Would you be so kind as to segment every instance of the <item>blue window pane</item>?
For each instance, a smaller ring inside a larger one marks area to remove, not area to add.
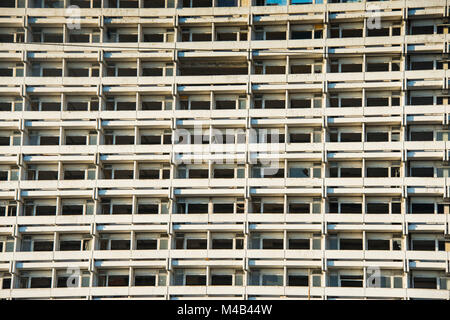
[[[218,6],[221,7],[230,7],[237,6],[237,0],[219,0],[218,2]]]
[[[312,4],[313,2],[313,0],[291,0],[291,4],[293,5],[298,4]]]
[[[286,0],[266,0],[266,5],[286,5]]]

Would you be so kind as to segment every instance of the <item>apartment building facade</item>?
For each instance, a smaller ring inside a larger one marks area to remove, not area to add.
[[[449,52],[450,2],[443,0],[355,1],[343,0],[1,0],[0,21],[0,299],[450,299],[450,267]]]

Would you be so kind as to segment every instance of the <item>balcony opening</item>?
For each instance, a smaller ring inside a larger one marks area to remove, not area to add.
[[[136,245],[136,249],[139,250],[156,250],[157,248],[157,240],[153,239],[140,239],[142,240],[137,240]]]
[[[135,286],[155,286],[156,284],[156,277],[153,275],[136,275],[135,278]]]
[[[233,240],[231,239],[213,239],[212,242],[212,249],[233,249]]]
[[[411,168],[411,176],[414,177],[433,177],[434,175],[434,168],[432,167],[415,167]]]
[[[390,241],[388,240],[383,240],[376,239],[372,240],[368,240],[367,247],[368,250],[390,250]]]
[[[284,211],[284,206],[283,204],[273,203],[264,203],[263,209],[263,213],[274,214],[282,214]]]
[[[289,249],[302,250],[309,250],[310,248],[310,240],[308,239],[289,239]]]
[[[206,284],[206,276],[204,275],[186,275],[185,278],[185,285],[188,286],[194,286],[198,285],[201,286],[205,286]]]
[[[66,145],[86,145],[87,140],[86,137],[87,136],[66,136]]]
[[[129,145],[134,144],[134,136],[116,136],[115,139],[115,145]]]
[[[311,134],[307,133],[298,133],[294,134],[290,134],[290,142],[293,143],[310,143],[311,141]]]
[[[117,215],[126,214],[131,214],[132,212],[132,205],[113,205],[112,208],[112,214],[119,214]]]
[[[213,213],[220,214],[232,214],[234,211],[234,206],[231,202],[231,204],[226,204],[214,203],[213,208]]]
[[[187,213],[190,214],[201,214],[208,213],[208,204],[200,204],[190,203],[188,207]]]
[[[51,288],[51,278],[49,277],[33,277],[31,279],[29,288]]]
[[[341,177],[347,177],[351,178],[356,177],[361,177],[361,168],[341,168]]]
[[[283,239],[263,239],[263,249],[283,249]]]
[[[417,96],[415,97],[411,97],[411,105],[433,105],[433,96],[425,96],[419,97],[421,96]]]
[[[362,250],[363,246],[362,239],[340,239],[340,250]]]
[[[363,287],[363,276],[361,275],[341,275],[340,279],[341,281],[341,287]]]
[[[413,240],[412,243],[413,250],[418,251],[435,251],[435,241],[433,240]]]
[[[411,132],[411,141],[433,141],[433,131],[413,132],[415,131]]]
[[[426,277],[415,277],[413,278],[414,288],[427,289],[437,289],[437,283],[436,278]]]
[[[157,204],[139,204],[138,207],[138,214],[157,214],[159,213],[159,209]]]
[[[194,249],[198,250],[203,249],[207,249],[207,240],[205,239],[186,239],[186,249]]]
[[[377,167],[373,167],[375,168],[367,168],[367,177],[388,177],[389,168]]]
[[[355,72],[359,73],[362,72],[362,64],[354,63],[356,64],[341,64],[341,72]]]
[[[83,206],[81,205],[63,205],[62,208],[62,215],[82,215],[83,213]]]
[[[190,169],[189,172],[189,178],[198,179],[207,179],[208,177],[208,169]]]
[[[344,132],[342,133],[341,134],[341,138],[340,142],[361,142],[361,133],[349,133]]]
[[[156,169],[150,170],[152,169],[149,169],[145,170],[140,170],[139,173],[139,179],[159,179],[160,174],[160,170]]]
[[[366,212],[369,214],[388,214],[389,212],[389,204],[387,203],[368,203],[366,208]]]
[[[165,8],[165,0],[144,0],[143,5],[144,8]]]
[[[309,214],[310,212],[310,207],[309,203],[290,203],[289,206],[289,213],[300,214]]]
[[[60,251],[80,251],[81,247],[81,241],[77,241],[76,240],[72,241],[61,241],[60,244]]]
[[[389,134],[386,132],[368,132],[367,135],[367,142],[385,142],[389,141]]]
[[[130,240],[111,240],[110,250],[130,250]]]
[[[211,285],[232,285],[232,275],[212,275],[211,278]]]
[[[65,171],[64,172],[64,180],[84,180],[85,178],[85,172],[81,170],[67,170]]]
[[[289,275],[288,278],[288,285],[291,286],[298,286],[305,287],[309,285],[308,282],[308,276],[304,275]]]
[[[341,203],[341,214],[361,214],[362,212],[362,204],[360,203]]]
[[[33,246],[33,251],[53,251],[53,241],[34,241]]]
[[[230,179],[234,178],[234,169],[215,169],[214,172],[214,178],[223,178]]]
[[[292,65],[291,68],[291,74],[308,74],[312,73],[312,66],[310,65]]]

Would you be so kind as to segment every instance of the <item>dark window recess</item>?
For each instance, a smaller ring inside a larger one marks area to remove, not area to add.
[[[66,136],[66,145],[86,145],[86,140],[87,142],[86,136]]]
[[[139,204],[138,207],[138,214],[158,214],[158,205],[156,204]]]
[[[413,250],[418,251],[435,251],[435,241],[433,240],[413,240],[412,243]]]
[[[414,283],[414,288],[431,289],[437,289],[437,283],[436,278],[426,277],[414,277],[413,281]]]
[[[141,275],[136,275],[135,278],[135,286],[155,286],[156,282],[155,276],[153,275],[145,275],[147,276]]]
[[[186,286],[193,285],[206,285],[206,276],[204,275],[186,275],[185,278],[185,284]]]
[[[434,213],[434,204],[432,203],[412,203],[411,206],[412,213],[421,214],[430,214]]]
[[[369,142],[387,142],[389,139],[389,134],[386,132],[368,132],[366,141]]]
[[[208,169],[192,169],[190,170],[189,171],[189,178],[199,178],[204,179],[208,178]]]
[[[361,168],[341,168],[341,177],[361,177]]]
[[[130,248],[130,240],[111,240],[111,250],[129,250]]]
[[[381,240],[375,239],[377,240],[368,240],[367,249],[370,250],[390,250],[390,241],[388,240]]]
[[[163,69],[161,68],[144,68],[142,72],[143,74],[143,76],[162,76],[163,74]]]
[[[367,168],[367,177],[388,177],[388,172],[389,168],[377,167],[373,168]]]
[[[157,248],[157,240],[153,239],[140,239],[142,240],[137,240],[136,245],[136,249],[139,250],[156,250]]]
[[[212,248],[215,249],[233,249],[233,240],[231,239],[213,239],[212,242]]]
[[[112,214],[131,214],[132,212],[132,205],[113,205],[112,208]]]
[[[56,206],[37,206],[36,209],[36,216],[43,216],[56,215]]]
[[[298,275],[289,275],[288,278],[288,285],[291,286],[308,286],[308,276]]]
[[[367,31],[367,36],[371,37],[376,36],[380,36],[389,37],[389,28],[382,28],[378,29],[372,28],[368,28]]]
[[[361,133],[347,133],[343,132],[342,134],[341,132],[341,142],[361,142]]]
[[[362,250],[363,245],[362,243],[362,239],[340,239],[340,250]]]
[[[59,137],[47,136],[41,136],[40,139],[40,145],[59,145]]]
[[[308,214],[310,213],[310,207],[309,203],[290,203],[289,206],[289,213],[293,213]]]
[[[83,213],[83,206],[81,205],[63,205],[62,210],[62,215],[82,215]]]
[[[292,65],[291,68],[291,74],[308,74],[312,72],[312,66],[310,65]]]
[[[33,247],[33,251],[53,251],[53,241],[35,241]]]
[[[283,239],[263,239],[263,249],[283,249]]]
[[[310,248],[310,240],[308,239],[289,239],[289,249],[305,250],[309,250]]]
[[[291,39],[294,40],[308,39],[312,39],[312,32],[310,31],[292,31],[291,34]]]
[[[129,278],[128,275],[110,275],[108,279],[108,286],[124,286],[124,287],[128,286],[129,282]]]
[[[208,213],[208,204],[196,204],[191,203],[188,207],[188,214],[199,214]]]
[[[142,179],[159,179],[160,173],[158,169],[155,169],[151,170],[140,170],[139,173],[139,178]]]
[[[362,213],[362,204],[360,203],[342,203],[341,206],[341,214],[358,214]]]
[[[81,248],[81,241],[78,241],[75,240],[71,241],[61,241],[60,244],[60,251],[79,251]]]
[[[388,214],[389,212],[389,204],[387,203],[368,203],[366,208],[368,214]]]
[[[362,72],[362,64],[342,64],[341,67],[341,72]]]
[[[311,134],[307,133],[308,134],[297,133],[299,134],[290,134],[290,142],[293,143],[310,143],[311,141]]]
[[[266,32],[266,40],[286,40],[286,32],[282,31],[280,32]]]
[[[380,106],[380,107],[384,106],[388,106],[389,104],[389,98],[367,98],[367,106],[369,107],[373,107]]]
[[[415,168],[411,168],[411,176],[414,177],[433,177],[434,173],[434,168],[432,167],[413,167]]]
[[[218,213],[216,214],[225,213],[233,213],[234,207],[234,205],[232,204],[221,204],[215,203],[213,209],[213,213]]]
[[[232,276],[230,275],[212,275],[211,278],[211,284],[214,285],[232,285]]]
[[[423,96],[421,97],[411,97],[411,105],[433,105],[433,96]]]
[[[187,239],[186,242],[186,249],[206,249],[207,247],[207,240],[205,239]]]
[[[32,277],[30,283],[30,288],[50,288],[51,286],[51,278],[49,277]]]
[[[64,179],[67,180],[81,180],[85,179],[85,173],[84,171],[66,170],[64,173]]]
[[[433,131],[421,132],[413,132],[415,131],[411,132],[411,141],[433,141]]]
[[[234,169],[215,169],[214,172],[214,178],[234,178]]]
[[[134,144],[134,136],[116,136],[116,139],[115,144],[118,145],[125,145]]]
[[[162,110],[162,102],[158,101],[146,101],[142,102],[142,110]]]
[[[290,107],[293,108],[311,108],[311,100],[307,99],[294,99],[290,101]]]

